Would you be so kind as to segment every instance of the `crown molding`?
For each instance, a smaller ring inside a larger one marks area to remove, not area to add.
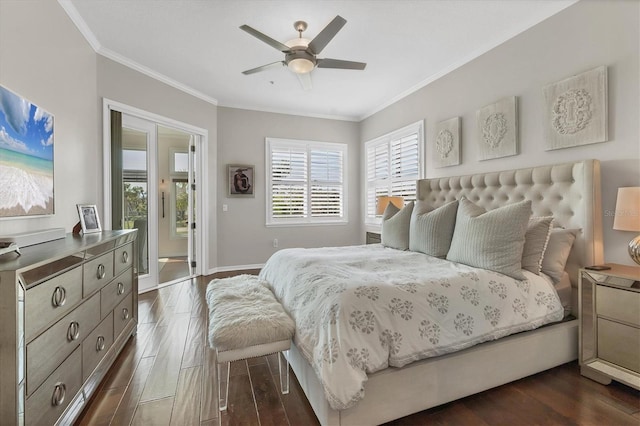
[[[218,105],[218,106],[230,108],[261,112],[303,117],[310,118],[325,119],[341,121],[358,122],[362,120],[358,116],[338,115],[325,114],[305,113],[298,111],[274,108],[260,108],[253,106],[244,105],[240,103],[235,103],[231,102],[229,103],[225,102]]]
[[[128,58],[102,46],[96,37],[70,0],[58,0],[58,2],[78,29],[96,53],[130,68],[179,90],[216,106],[218,105],[217,99],[211,97],[191,87],[177,81],[165,75],[155,71]]]

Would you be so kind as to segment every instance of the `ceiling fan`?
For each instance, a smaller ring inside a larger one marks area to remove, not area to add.
[[[246,75],[253,74],[275,67],[286,66],[298,76],[303,87],[307,90],[311,88],[310,73],[314,68],[328,68],[362,70],[366,67],[366,63],[316,57],[325,48],[347,21],[338,14],[312,41],[302,37],[302,33],[307,29],[307,23],[303,21],[296,21],[293,26],[299,34],[298,38],[282,43],[262,33],[247,25],[241,25],[241,29],[285,54],[285,59],[242,72]]]

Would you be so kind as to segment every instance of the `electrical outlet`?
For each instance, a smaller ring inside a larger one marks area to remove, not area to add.
[[[222,206],[222,210],[223,212],[227,212],[228,210],[228,206],[227,204],[223,204]]]
[[[278,248],[278,239],[274,239],[273,242],[273,246],[274,248]]]

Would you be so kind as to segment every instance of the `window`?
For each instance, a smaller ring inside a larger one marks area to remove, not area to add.
[[[189,159],[188,152],[180,151],[175,148],[170,148],[170,155],[171,194],[170,210],[171,228],[171,239],[188,238],[188,181]]]
[[[346,204],[346,170],[347,144],[266,138],[267,160],[266,168],[267,190],[267,225],[291,225],[329,223],[347,223]]]
[[[366,213],[365,222],[371,224],[380,224],[380,218],[376,216],[376,201],[378,196],[387,195],[404,197],[405,201],[411,201],[416,199],[416,180],[423,176],[423,160],[422,155],[424,143],[423,132],[423,123],[420,121],[399,130],[365,143],[366,179]]]
[[[147,162],[146,151],[142,150],[123,149],[122,152],[123,169],[122,173],[124,204],[123,229],[133,229],[135,221],[139,219],[147,219]]]

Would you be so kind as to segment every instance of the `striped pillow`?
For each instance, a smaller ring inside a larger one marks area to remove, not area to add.
[[[410,223],[409,238],[409,250],[423,253],[428,255],[445,258],[448,253],[454,231],[458,202],[457,200],[439,207],[431,211],[425,212],[424,207],[422,202],[418,201],[414,208]]]
[[[450,249],[447,255],[448,260],[498,272],[519,280],[525,279],[522,270],[522,256],[528,222],[531,215],[531,201],[524,201],[507,205],[493,210],[487,211],[462,197],[458,208],[455,227]]]

